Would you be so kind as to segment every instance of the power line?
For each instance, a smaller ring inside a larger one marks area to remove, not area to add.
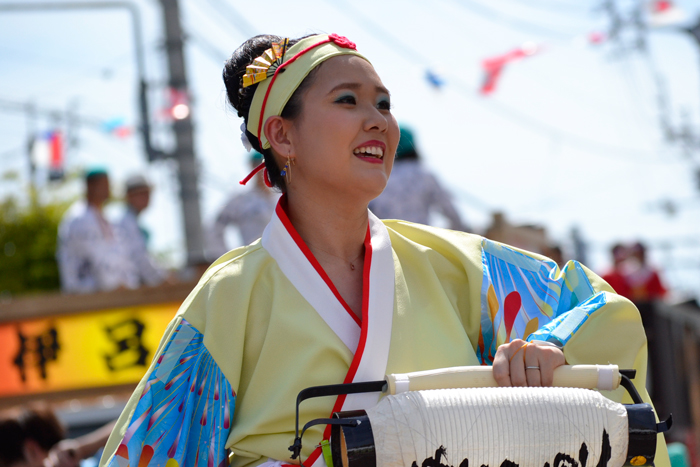
[[[535,119],[514,108],[490,98],[487,105],[485,100],[478,97],[469,85],[455,75],[451,77],[456,85],[465,95],[480,106],[507,119],[516,124],[531,131],[560,139],[564,142],[568,140],[571,146],[576,146],[589,152],[594,152],[597,156],[632,162],[665,163],[665,161],[648,159],[644,160],[639,159],[640,155],[656,157],[656,152],[616,146],[600,142],[565,131]],[[343,8],[343,12],[352,16],[359,25],[372,35],[391,45],[390,49],[410,63],[422,62],[424,66],[430,63],[430,60],[414,49],[408,46],[406,42],[388,32],[386,28],[376,22],[370,17],[358,11],[350,2],[343,0],[327,1],[337,9],[340,3]]]
[[[101,75],[107,67],[94,64],[86,64],[84,60],[72,59],[63,55],[59,57],[54,55],[47,55],[43,49],[41,52],[34,50],[25,50],[9,47],[2,45],[0,49],[3,54],[4,59],[11,62],[37,64],[44,67],[51,61],[52,68],[59,67],[74,74],[79,74],[83,75],[87,73],[97,75]]]
[[[579,3],[569,3],[557,1],[545,0],[529,0],[525,6],[545,10],[548,12],[556,11],[557,12],[561,12],[565,14],[573,14],[580,15],[585,10],[590,11],[590,7]],[[516,3],[522,6],[522,3],[511,0],[512,3]]]
[[[571,34],[563,31],[556,30],[521,19],[511,15],[504,14],[496,10],[476,2],[470,1],[450,0],[455,4],[493,22],[505,25],[511,28],[527,34],[533,34],[548,36],[556,39],[567,40],[571,40]]]
[[[629,19],[624,19],[622,15],[618,10],[614,0],[603,0],[599,9],[604,10],[610,18],[610,26],[608,34],[609,40],[617,43],[620,50],[618,54],[622,56],[629,56],[631,52],[639,52],[644,60],[656,89],[659,120],[659,125],[666,141],[670,145],[674,145],[682,150],[687,157],[693,157],[700,148],[700,135],[691,123],[689,115],[681,114],[682,121],[676,126],[673,122],[670,113],[669,96],[661,73],[655,63],[649,47],[647,37],[649,28],[643,20],[643,3],[637,3],[631,13]],[[635,35],[633,46],[627,46],[623,41],[622,34],[631,27]],[[676,29],[677,32],[688,31],[688,29]]]
[[[31,103],[21,102],[0,98],[0,110],[46,117],[54,119],[62,119],[69,118],[71,122],[90,127],[103,129],[103,120],[93,116],[80,116],[71,111],[44,108],[38,107]]]
[[[219,25],[224,32],[228,35],[230,34],[230,25],[234,23],[234,27],[241,29],[240,34],[249,37],[256,35],[250,31],[254,29],[252,25],[230,5],[222,5],[220,1],[215,4],[211,2],[216,0],[207,0],[210,8],[217,11],[201,9],[203,3],[195,2],[190,3],[196,5],[200,12],[209,19]],[[208,57],[221,66],[230,56],[230,53],[224,51],[193,28],[187,30],[188,39],[195,45]],[[228,14],[222,14],[222,9],[219,7],[227,8],[234,12],[239,21],[232,21]],[[228,26],[223,24],[228,22]]]
[[[539,121],[513,108],[503,104],[495,100],[490,100],[488,105],[483,104],[482,100],[474,97],[472,99],[481,104],[485,108],[494,112],[509,120],[518,124],[523,127],[535,132],[561,138],[563,143],[568,140],[571,146],[576,146],[588,152],[592,152],[602,157],[633,162],[660,163],[668,163],[664,160],[654,159],[639,159],[640,154],[647,156],[651,154],[655,156],[656,154],[650,151],[612,145],[600,142],[564,131],[545,123]]]
[[[356,23],[372,35],[381,38],[385,42],[390,44],[393,51],[408,61],[413,63],[416,58],[425,64],[430,63],[432,59],[422,54],[418,51],[408,45],[408,41],[400,39],[388,32],[385,26],[377,22],[372,18],[358,11],[353,4],[348,1],[342,0],[326,0],[330,4],[336,9],[340,10],[339,5],[343,5],[342,12],[347,15],[353,16]],[[413,61],[407,57],[414,57]]]
[[[65,122],[68,129],[77,126],[88,128],[102,135],[107,135],[113,138],[120,138],[105,130],[105,120],[92,116],[76,114],[73,110],[62,110],[40,107],[28,102],[21,102],[0,98],[0,112],[19,113],[31,118],[42,117],[47,118],[55,122]],[[69,145],[73,145],[72,131],[68,131],[67,141]],[[23,151],[27,150],[24,147]]]
[[[222,33],[238,42],[241,37],[248,38],[243,36],[243,34],[238,31],[232,31],[231,24],[221,13],[221,11],[210,4],[209,3],[205,4],[201,2],[194,1],[190,2],[189,1],[190,7],[194,6],[200,14],[210,22],[216,25]],[[207,32],[212,32],[212,28],[207,28]]]
[[[608,32],[608,41],[620,41],[619,36],[627,22],[619,13],[613,0],[604,0],[602,4],[596,9],[601,10],[605,10],[611,17],[611,26]],[[633,18],[629,21],[636,29],[641,30],[643,29],[642,14],[641,6],[638,6],[634,11]],[[647,48],[637,45],[636,48],[648,53]],[[631,77],[623,73],[622,74],[625,79],[629,79]],[[642,152],[638,151],[636,152],[635,157],[639,155]],[[644,44],[644,40],[638,40],[639,43]],[[641,97],[638,91],[637,93],[639,98]],[[459,5],[465,6],[464,2]],[[637,123],[641,122],[638,118]]]
[[[458,197],[471,206],[485,212],[489,213],[493,211],[493,206],[485,201],[479,197],[469,192],[460,186],[449,184],[449,190],[454,193],[456,193]]]
[[[8,159],[12,158],[18,154],[23,154],[26,150],[26,146],[22,146],[20,147],[15,148],[1,152],[0,153],[0,160]]]
[[[211,6],[220,13],[220,17],[224,19],[240,32],[246,37],[252,37],[258,34],[258,29],[248,22],[245,18],[231,3],[224,0],[207,0],[210,6]]]
[[[189,37],[195,45],[199,47],[201,51],[205,53],[207,56],[221,65],[228,59],[228,55],[197,32],[190,31],[188,34]]]
[[[649,72],[656,86],[658,107],[661,129],[668,143],[679,143],[685,153],[689,155],[700,147],[700,142],[696,131],[689,126],[680,128],[674,127],[671,119],[669,97],[662,74],[659,70],[650,51],[647,49],[642,51],[642,56],[647,64]]]

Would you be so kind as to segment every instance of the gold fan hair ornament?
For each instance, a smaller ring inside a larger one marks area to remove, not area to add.
[[[283,62],[283,58],[290,40],[286,38],[281,41],[272,43],[272,47],[264,52],[262,56],[256,58],[251,65],[246,67],[246,73],[243,77],[243,87],[247,87],[260,82],[266,79],[274,74],[278,66]]]

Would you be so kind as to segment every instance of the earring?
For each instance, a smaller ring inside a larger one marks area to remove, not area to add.
[[[295,163],[295,158],[290,158],[289,154],[287,157],[287,161],[284,167],[280,172],[280,174],[286,178],[286,182],[288,185],[291,184],[291,166],[296,164]]]

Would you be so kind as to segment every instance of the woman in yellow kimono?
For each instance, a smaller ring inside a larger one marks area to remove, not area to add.
[[[253,37],[236,50],[223,71],[229,100],[244,120],[244,139],[265,156],[264,177],[284,193],[261,240],[225,254],[210,267],[174,318],[149,369],[125,409],[107,445],[101,466],[221,466],[231,461],[234,466],[279,465],[290,461],[288,448],[294,440],[295,398],[303,388],[317,385],[378,380],[388,374],[455,366],[493,364],[500,385],[550,385],[553,369],[561,364],[613,364],[638,370],[636,384],[645,399],[646,342],[637,309],[582,265],[571,261],[562,271],[550,260],[471,235],[399,221],[380,221],[366,207],[382,191],[390,174],[400,132],[391,111],[390,96],[371,65],[348,39],[332,34],[289,40],[273,36]],[[332,411],[368,408],[378,403],[379,393],[312,399],[301,405],[300,420],[328,417]],[[302,457],[305,466],[325,466],[318,444],[330,431],[317,426],[306,432]],[[624,398],[622,389],[605,394],[618,402]],[[661,441],[656,464],[663,465],[665,447]],[[524,340],[539,343],[523,351]]]

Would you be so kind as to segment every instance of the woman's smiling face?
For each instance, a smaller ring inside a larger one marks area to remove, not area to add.
[[[311,189],[311,193],[320,190],[357,196],[368,202],[380,194],[386,185],[392,167],[399,136],[398,125],[390,110],[390,96],[371,64],[359,57],[347,55],[332,58],[323,63],[314,73],[311,84],[303,94],[301,114],[289,125],[288,136],[291,143],[291,156],[296,158],[296,165],[292,168],[293,180],[288,190]],[[281,154],[283,160],[287,154]]]

